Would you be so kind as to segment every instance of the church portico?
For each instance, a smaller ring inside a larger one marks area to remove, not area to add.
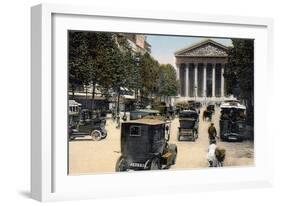
[[[209,39],[189,47],[180,50],[175,53],[177,69],[178,78],[180,83],[180,87],[179,92],[180,100],[191,100],[195,99],[199,101],[223,101],[225,96],[224,91],[224,69],[227,62],[227,52],[228,48],[212,40]]]

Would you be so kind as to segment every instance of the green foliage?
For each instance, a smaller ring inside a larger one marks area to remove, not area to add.
[[[77,87],[82,86],[84,85],[82,84],[89,84],[89,78],[86,73],[89,73],[89,68],[87,64],[89,53],[87,49],[88,47],[88,43],[87,34],[84,32],[70,32],[69,35],[69,57],[68,61],[69,75],[69,85],[73,95]]]
[[[94,88],[98,85],[104,89],[116,88],[127,85],[131,85],[131,78],[134,64],[131,50],[125,41],[118,38],[114,33],[90,32],[78,32],[74,31],[69,33],[69,80],[71,88],[75,90],[78,86],[85,85],[92,83]]]
[[[159,78],[159,64],[156,60],[151,57],[149,53],[145,53],[142,57],[141,55],[139,66],[140,68],[139,73],[140,71],[140,81],[141,95],[145,97],[147,97],[150,95],[156,94],[158,91],[158,81],[157,81]]]
[[[159,95],[162,96],[173,96],[177,95],[178,85],[179,87],[176,77],[176,71],[174,67],[172,65],[168,64],[165,64],[160,66],[159,85]]]
[[[78,87],[83,87],[88,88],[90,84],[93,88],[92,97],[93,101],[95,97],[95,91],[96,87],[102,94],[108,98],[113,90],[118,94],[118,100],[119,98],[121,87],[135,91],[140,91],[142,97],[150,98],[154,95],[171,96],[176,95],[178,85],[177,85],[175,69],[170,65],[161,65],[148,53],[142,54],[134,52],[129,44],[126,36],[121,34],[98,32],[89,32],[69,31],[69,59],[68,63],[69,71],[69,80],[70,90],[74,96],[74,93]]]
[[[227,88],[226,87],[227,93],[234,94],[242,99],[246,99],[250,100],[253,98],[254,88],[254,40],[238,39],[232,39],[233,46],[229,52],[229,56],[227,68],[225,72],[225,76]]]
[[[236,39],[232,39],[233,47],[229,52],[229,61],[227,69],[225,73],[225,76],[227,88],[227,92],[234,94],[246,104],[247,110],[247,124],[253,125],[254,121],[254,40]]]

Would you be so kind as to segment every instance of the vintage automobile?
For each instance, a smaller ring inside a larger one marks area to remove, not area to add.
[[[198,137],[199,118],[199,116],[197,112],[192,110],[184,110],[179,113],[179,121],[180,125],[178,128],[178,133],[177,137],[178,141],[185,140],[191,141],[195,141]]]
[[[130,120],[135,120],[140,119],[146,116],[160,116],[160,112],[158,110],[144,109],[138,109],[140,110],[135,110],[130,112]]]
[[[188,102],[188,106],[189,108],[193,108],[197,111],[200,110],[200,109],[202,106],[201,102],[193,100],[189,100]]]
[[[240,101],[228,101],[223,103],[220,107],[221,111],[220,120],[220,134],[221,140],[226,141],[243,141],[244,138],[246,134],[246,107],[243,105],[238,102]]]
[[[152,109],[159,111],[160,115],[169,119],[174,119],[177,112],[177,111],[176,107],[174,107],[170,105],[166,106],[168,105],[164,102],[157,102],[152,105]]]
[[[142,170],[155,170],[166,169],[170,168],[170,166],[175,164],[177,155],[177,146],[174,144],[170,144],[168,143],[170,136],[170,124],[171,123],[157,119],[142,118],[134,121],[123,122],[121,126],[121,155],[117,161],[115,169],[117,171]]]
[[[188,105],[187,109],[189,110],[193,110],[197,112],[199,114],[200,114],[200,110],[202,106],[201,102],[193,100],[190,100],[186,103],[188,103]]]
[[[93,140],[98,141],[107,137],[107,132],[105,128],[106,120],[105,118],[101,117],[100,117],[99,113],[96,113],[91,111],[87,109],[83,109],[80,113],[79,120],[76,124],[72,124],[74,123],[69,124],[69,140],[73,140],[77,137],[84,137],[89,135],[91,136]]]

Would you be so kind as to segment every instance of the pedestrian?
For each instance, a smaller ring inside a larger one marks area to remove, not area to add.
[[[125,111],[124,114],[122,118],[123,121],[127,121],[127,115]]]
[[[211,124],[208,129],[209,139],[211,144],[211,141],[216,139],[217,135],[217,133],[216,129],[213,122],[212,124],[211,122]]]
[[[209,167],[217,167],[218,165],[218,160],[217,160],[215,152],[217,147],[216,142],[215,138],[214,140],[213,138],[210,142],[210,145],[208,147],[208,151],[207,158],[209,165]]]
[[[224,148],[220,147],[216,147],[215,151],[215,155],[217,160],[217,164],[219,164],[216,166],[223,167],[223,163],[225,158],[226,152],[226,150]]]

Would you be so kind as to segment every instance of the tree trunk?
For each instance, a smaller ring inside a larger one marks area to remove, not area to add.
[[[71,85],[72,99],[74,99],[75,93],[75,86],[73,85]]]
[[[93,81],[92,85],[93,89],[92,94],[91,109],[92,111],[94,109],[95,105],[94,103],[95,95],[96,82]]]
[[[88,101],[87,103],[88,97],[88,87],[86,85],[86,96],[85,107],[88,108]]]
[[[117,101],[117,115],[119,115],[120,109],[120,103],[119,105],[120,101],[120,88],[118,88],[118,92]]]

